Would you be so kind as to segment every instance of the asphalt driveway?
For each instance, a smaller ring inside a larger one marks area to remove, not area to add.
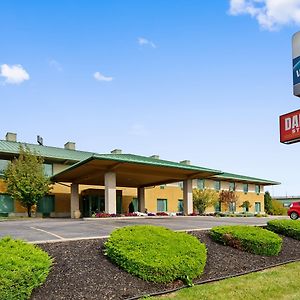
[[[129,225],[140,224],[149,224],[167,227],[174,230],[192,230],[207,229],[214,226],[235,224],[254,225],[262,225],[266,224],[268,220],[281,217],[258,218],[254,217],[241,218],[219,217],[179,217],[153,218],[148,218],[113,219],[74,220],[70,219],[42,219],[22,220],[4,221],[0,222],[0,237],[9,235],[14,238],[18,238],[37,243],[48,241],[61,241],[83,239],[98,238],[108,236],[114,229]]]

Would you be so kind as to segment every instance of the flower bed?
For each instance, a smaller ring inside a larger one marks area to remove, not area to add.
[[[246,226],[241,226],[238,225],[234,226],[223,226],[213,227],[210,231],[210,237],[217,242],[222,243],[225,245],[231,246],[240,250],[246,251],[255,254],[270,256],[278,255],[281,250],[282,244],[282,239],[276,234],[267,230],[258,227]]]
[[[169,214],[165,212],[158,212],[157,211],[156,216],[169,216]]]
[[[202,274],[206,261],[206,249],[205,245],[199,242],[198,239],[188,234],[175,232],[163,227],[147,225],[137,225],[135,226],[129,226],[118,229],[113,232],[105,244],[106,253],[111,260],[126,271],[143,279],[148,281],[159,282],[168,282],[179,279],[191,284],[192,279]]]
[[[123,216],[130,217],[136,217],[139,215],[136,213],[125,213],[125,215]]]
[[[0,239],[0,299],[27,299],[30,297],[32,290],[42,284],[45,280],[49,272],[52,261],[48,254],[36,246],[27,243],[20,240],[14,240],[8,237]]]
[[[280,234],[299,240],[300,240],[300,222],[295,220],[272,220],[267,223],[267,229]]]

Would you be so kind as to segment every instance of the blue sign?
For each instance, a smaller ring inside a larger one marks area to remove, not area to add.
[[[300,82],[300,56],[299,56],[293,59],[293,85],[299,84]]]

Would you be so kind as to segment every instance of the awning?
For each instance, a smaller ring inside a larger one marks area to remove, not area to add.
[[[108,172],[116,172],[116,183],[118,187],[143,187],[159,185],[186,180],[186,179],[205,178],[222,173],[221,171],[190,165],[147,157],[130,154],[104,154],[100,155],[94,155],[73,165],[51,177],[52,181],[57,182],[68,182],[89,185],[104,185],[104,174]]]

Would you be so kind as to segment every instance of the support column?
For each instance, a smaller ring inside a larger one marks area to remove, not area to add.
[[[71,197],[70,206],[71,214],[71,218],[80,218],[81,212],[80,214],[79,205],[79,185],[75,183],[72,183],[71,186]]]
[[[187,215],[193,213],[193,201],[192,184],[192,179],[188,179],[183,181],[183,198],[184,214]]]
[[[105,212],[111,214],[116,214],[116,173],[112,172],[108,172],[104,174],[105,192]]]
[[[145,211],[145,188],[143,187],[139,187],[138,190],[138,208],[140,212],[144,213]]]

